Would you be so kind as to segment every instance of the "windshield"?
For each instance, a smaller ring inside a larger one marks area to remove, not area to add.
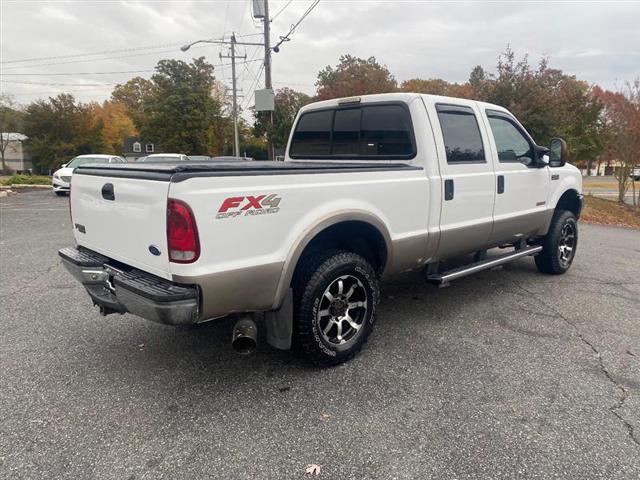
[[[138,161],[141,162],[149,163],[170,162],[178,162],[183,160],[183,157],[173,156],[154,156],[152,157],[148,157],[139,159]]]
[[[98,163],[108,163],[108,159],[101,157],[76,157],[65,166],[68,168],[74,168],[83,165],[93,163],[93,164]]]

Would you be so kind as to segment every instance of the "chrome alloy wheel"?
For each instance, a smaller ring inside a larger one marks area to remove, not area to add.
[[[317,317],[317,324],[324,340],[329,344],[342,346],[354,340],[366,320],[368,298],[366,289],[359,279],[351,275],[343,275],[332,282],[325,290],[321,299]]]
[[[558,258],[562,266],[566,268],[569,266],[573,258],[576,244],[576,234],[575,225],[572,223],[565,223],[562,227],[558,243]]]

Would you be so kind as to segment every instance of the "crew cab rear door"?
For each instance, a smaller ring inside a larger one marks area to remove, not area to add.
[[[439,257],[444,259],[485,247],[489,241],[492,232],[495,183],[493,165],[487,157],[487,136],[478,119],[479,111],[475,102],[451,99],[446,99],[446,103],[435,101],[427,106],[431,118],[436,140],[443,195],[441,205],[440,228],[441,234],[438,252]]]

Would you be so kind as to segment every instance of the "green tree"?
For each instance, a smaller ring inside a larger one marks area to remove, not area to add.
[[[211,126],[220,114],[220,105],[211,95],[215,79],[213,73],[215,67],[205,61],[204,57],[199,57],[189,64],[178,60],[161,60],[156,67],[156,72],[152,77],[153,85],[149,94],[142,98],[142,108],[145,117],[138,127],[143,138],[162,144],[164,150],[188,154],[207,154],[211,143]]]
[[[479,95],[486,80],[487,76],[482,66],[478,65],[472,69],[469,79],[468,83],[473,89],[475,96]]]
[[[474,91],[478,99],[503,106],[512,112],[523,124],[537,142],[542,145],[547,145],[552,137],[563,136],[569,143],[572,161],[591,163],[601,151],[602,145],[599,140],[601,102],[596,98],[589,84],[564,73],[560,70],[549,68],[548,59],[542,59],[536,70],[530,66],[526,55],[517,61],[514,53],[509,47],[499,56],[496,75],[487,75],[474,68],[470,82],[474,84]]]
[[[102,136],[103,122],[96,115],[97,104],[90,104],[76,103],[75,98],[69,94],[60,94],[47,100],[38,100],[27,107],[24,120],[24,133],[28,136],[27,145],[31,154],[35,167],[53,169],[68,161],[70,157],[80,154],[101,152],[104,146]]]
[[[319,72],[316,83],[318,100],[369,94],[393,92],[397,89],[397,82],[386,66],[380,65],[374,57],[363,59],[346,54],[340,57],[339,63],[335,68],[328,66]]]
[[[312,101],[311,97],[301,92],[286,87],[278,90],[275,95],[275,109],[273,113],[273,122],[270,132],[266,131],[270,127],[266,121],[266,112],[254,112],[255,121],[254,126],[254,135],[257,137],[263,137],[270,133],[273,143],[276,148],[282,148],[286,146],[293,123],[300,108]]]
[[[133,122],[138,131],[146,121],[145,110],[145,106],[153,95],[154,85],[152,81],[141,77],[135,77],[123,84],[117,85],[112,92],[111,99],[113,103],[117,103],[123,105],[129,117]]]

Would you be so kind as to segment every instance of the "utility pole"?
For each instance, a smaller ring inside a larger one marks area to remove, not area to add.
[[[246,55],[241,56],[237,56],[235,51],[236,41],[235,33],[232,32],[230,44],[231,55],[220,55],[220,58],[231,58],[232,76],[232,107],[233,113],[232,113],[234,125],[234,148],[233,155],[239,157],[240,155],[239,141],[238,120],[237,93],[237,83],[235,63],[236,58],[241,58],[246,59]]]
[[[272,91],[271,59],[270,30],[270,21],[268,0],[264,0],[264,17],[263,21],[264,27],[264,52],[265,80],[265,88]],[[268,160],[274,160],[274,154],[271,130],[273,123],[273,111],[269,111],[266,113],[267,121],[267,140]]]
[[[191,46],[201,43],[205,43],[226,45],[230,45],[231,51],[231,55],[220,55],[220,58],[230,58],[232,62],[233,107],[234,135],[234,156],[240,156],[239,142],[238,121],[237,92],[237,82],[235,66],[235,62],[236,58],[246,59],[246,55],[238,56],[235,52],[235,45],[259,46],[263,46],[263,43],[251,42],[237,42],[235,35],[235,33],[233,33],[230,41],[220,40],[198,40],[182,46],[179,50],[185,52],[191,48]]]

